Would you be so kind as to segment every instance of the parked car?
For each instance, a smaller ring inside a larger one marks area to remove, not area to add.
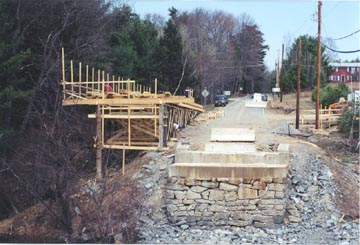
[[[266,94],[262,94],[261,98],[263,102],[264,101],[268,101],[268,95]]]
[[[214,104],[216,108],[216,106],[226,106],[227,102],[227,96],[223,95],[216,95]]]

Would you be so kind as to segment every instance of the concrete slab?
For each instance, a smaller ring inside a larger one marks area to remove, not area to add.
[[[211,178],[229,178],[233,179],[240,178],[260,178],[265,177],[280,178],[284,178],[288,175],[289,164],[274,164],[258,163],[254,164],[244,163],[243,164],[239,163],[175,163],[169,167],[169,177],[184,177],[188,179]]]
[[[215,162],[227,164],[228,163],[259,163],[278,164],[289,163],[289,153],[285,152],[266,152],[232,153],[219,153],[215,152],[193,151],[176,151],[175,158],[175,163],[213,163]]]
[[[246,128],[211,128],[211,135],[210,140],[214,142],[214,141],[227,142],[254,142],[255,140],[255,130]]]
[[[290,146],[289,144],[280,143],[278,146],[277,151],[280,152],[289,152]]]
[[[215,142],[213,143],[206,143],[205,146],[205,152],[225,153],[230,153],[249,152],[255,152],[256,150],[255,144],[253,143],[244,143],[224,142]]]

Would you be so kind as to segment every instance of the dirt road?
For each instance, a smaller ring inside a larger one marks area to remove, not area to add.
[[[154,181],[152,176],[156,176],[157,171],[152,172],[148,171],[142,175],[141,183],[156,183],[148,193],[149,199],[149,204],[145,205],[144,210],[152,209],[154,212],[141,217],[139,233],[140,242],[147,243],[261,243],[332,244],[336,243],[359,244],[359,224],[355,221],[348,222],[343,218],[347,215],[343,209],[336,207],[339,188],[337,180],[338,176],[334,175],[325,160],[326,152],[314,144],[310,143],[306,138],[287,136],[288,124],[295,116],[291,114],[280,114],[275,111],[261,108],[250,108],[245,106],[249,99],[244,97],[234,100],[224,108],[215,108],[225,111],[225,116],[199,124],[189,126],[180,134],[180,140],[190,143],[191,148],[195,150],[202,150],[205,143],[210,141],[210,128],[215,127],[247,127],[255,130],[257,150],[271,150],[271,145],[279,143],[290,143],[289,199],[288,206],[294,208],[300,215],[301,219],[299,223],[284,224],[278,229],[263,229],[252,227],[240,228],[236,227],[194,229],[184,224],[172,225],[167,222],[165,209],[166,181]],[[164,157],[158,157],[153,165],[171,164],[174,162]],[[358,197],[358,190],[354,187],[353,195]],[[358,207],[355,199],[351,207]],[[163,171],[161,179],[167,176]],[[174,150],[166,154],[171,154]]]

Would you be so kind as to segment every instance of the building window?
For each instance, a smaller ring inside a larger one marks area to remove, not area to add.
[[[338,67],[335,67],[335,71],[338,72]]]
[[[351,67],[347,67],[347,72],[351,72]]]
[[[352,77],[352,81],[359,81],[359,76],[357,75],[353,75]]]

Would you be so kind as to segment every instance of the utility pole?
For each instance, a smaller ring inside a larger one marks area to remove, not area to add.
[[[318,129],[319,127],[319,113],[320,95],[320,71],[321,51],[321,44],[320,46],[321,38],[321,8],[322,4],[321,1],[318,1],[318,34],[317,53],[317,71],[316,90],[316,123],[315,128]]]
[[[282,82],[280,78],[279,85],[280,83],[280,102],[282,102],[283,90]],[[281,65],[280,74],[283,67],[284,51],[284,44],[282,44],[282,52]]]
[[[299,123],[300,105],[301,80],[301,59],[301,40],[300,36],[298,40],[297,51],[297,87],[296,106],[296,129],[299,129]]]

